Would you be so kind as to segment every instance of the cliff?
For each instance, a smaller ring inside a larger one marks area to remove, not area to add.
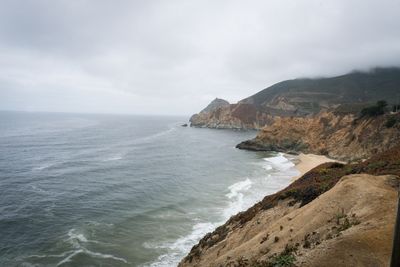
[[[220,128],[233,128],[258,129],[270,123],[272,118],[276,116],[283,117],[302,117],[318,113],[325,110],[331,109],[344,104],[371,103],[382,99],[387,101],[392,104],[396,101],[399,95],[400,81],[400,68],[378,68],[368,72],[355,72],[331,78],[305,79],[297,79],[284,81],[273,85],[249,97],[242,100],[235,104],[220,106],[211,110],[204,111],[194,115],[191,119],[191,126],[199,127]]]
[[[334,266],[388,266],[391,251],[393,228],[395,219],[400,170],[400,145],[385,152],[377,154],[364,162],[352,164],[326,163],[311,170],[286,188],[275,194],[267,196],[253,207],[230,218],[226,223],[204,237],[179,264],[180,267],[193,266]]]
[[[244,104],[232,104],[217,107],[212,110],[207,111],[203,113],[204,110],[198,114],[193,115],[190,119],[191,126],[198,127],[216,128],[233,129],[259,129],[273,120],[273,116],[267,114],[259,111],[252,105]]]
[[[303,117],[275,117],[272,123],[261,130],[255,139],[242,142],[236,146],[241,149],[256,150],[268,150],[290,152],[301,152],[327,155],[332,158],[348,161],[366,158],[376,153],[384,151],[400,143],[400,114],[385,114],[380,116],[366,117],[360,118],[358,114],[350,113],[342,113],[337,110],[331,111],[324,111],[315,116]],[[395,123],[390,124],[391,121]]]

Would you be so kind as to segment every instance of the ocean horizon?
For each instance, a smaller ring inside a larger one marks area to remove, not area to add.
[[[266,195],[271,194],[289,185],[292,177],[300,174],[294,167],[295,156],[288,156],[281,153],[252,152],[235,149],[235,144],[256,136],[256,131],[221,130],[185,127],[180,126],[187,121],[187,117],[56,113],[0,112],[0,164],[2,193],[0,199],[0,266],[175,266],[203,236],[225,222],[231,216],[250,207]]]

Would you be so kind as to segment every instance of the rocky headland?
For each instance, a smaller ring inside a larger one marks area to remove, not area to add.
[[[193,115],[190,119],[191,127],[201,127],[221,129],[259,129],[272,121],[273,116],[269,115],[266,113],[258,111],[253,105],[247,104],[231,104],[224,100],[216,98],[203,110],[199,113]]]
[[[361,117],[356,113],[342,113],[334,111],[323,111],[315,116],[303,117],[275,117],[271,124],[262,128],[255,139],[245,141],[237,145],[237,148],[258,151],[279,151],[297,153],[301,152],[325,155],[331,158],[347,161],[364,159],[376,153],[384,151],[400,143],[400,113],[392,114],[389,113],[378,116],[371,116]]]

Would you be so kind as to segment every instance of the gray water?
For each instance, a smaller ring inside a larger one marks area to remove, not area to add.
[[[249,207],[264,196],[283,188],[297,172],[290,160],[280,154],[271,154],[242,151],[234,148],[237,143],[255,136],[255,131],[242,131],[199,129],[180,126],[187,118],[140,116],[0,112],[0,266],[176,266],[179,261],[202,236],[213,229],[234,214]]]

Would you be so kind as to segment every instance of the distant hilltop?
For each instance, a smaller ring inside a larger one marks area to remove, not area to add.
[[[311,79],[305,78],[282,81],[234,104],[230,104],[225,100],[217,98],[211,102],[208,106],[199,113],[192,116],[190,120],[192,126],[198,127],[221,128],[256,129],[260,129],[264,126],[272,122],[275,116],[284,117],[292,117],[290,116],[303,117],[312,114],[316,114],[321,111],[339,107],[341,105],[357,105],[371,103],[381,100],[385,100],[390,104],[395,104],[400,97],[400,68],[377,68],[367,72],[354,72],[335,77]]]
[[[203,109],[200,113],[205,113],[212,112],[219,108],[226,107],[227,107],[231,104],[229,102],[223,99],[217,98],[215,98],[207,107]]]

